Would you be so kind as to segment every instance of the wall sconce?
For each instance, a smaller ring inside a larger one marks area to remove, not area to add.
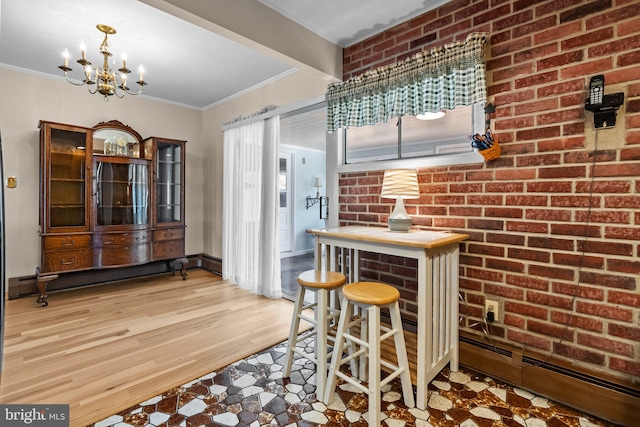
[[[420,197],[416,170],[408,169],[396,169],[394,170],[386,170],[384,174],[381,197],[386,198],[396,199],[395,209],[388,219],[388,223],[390,231],[406,232],[410,229],[412,221],[405,209],[403,199],[415,199]]]
[[[322,184],[322,179],[319,177],[315,177],[314,184],[315,189],[316,188],[316,197],[307,196],[306,201],[306,208],[308,209],[314,205],[319,202],[320,204],[320,219],[326,219],[328,215],[328,197],[324,196],[320,196],[320,189],[323,185]]]

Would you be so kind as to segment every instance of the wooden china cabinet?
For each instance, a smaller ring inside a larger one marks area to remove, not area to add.
[[[101,123],[91,128],[41,121],[40,126],[40,214],[41,260],[36,272],[39,294],[38,302],[46,307],[46,289],[49,282],[58,278],[61,273],[139,265],[155,261],[173,260],[172,272],[176,261],[180,265],[184,279],[186,266],[184,236],[184,167],[186,142],[154,137],[143,140],[136,131],[117,121]]]

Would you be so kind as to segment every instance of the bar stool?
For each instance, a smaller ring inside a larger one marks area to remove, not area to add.
[[[331,320],[335,319],[339,316],[340,310],[330,306],[331,291],[338,291],[346,281],[345,275],[337,272],[321,270],[309,270],[301,273],[297,280],[299,285],[297,290],[292,323],[288,340],[284,369],[284,377],[290,377],[293,360],[295,353],[316,364],[316,393],[320,398],[325,391],[327,377],[328,359],[331,355],[327,352],[328,340],[333,338],[328,335],[329,324]],[[297,343],[315,335],[315,355],[311,355],[296,347]],[[300,320],[304,320],[314,326],[312,329],[302,334],[298,335]],[[316,302],[305,305],[305,295],[308,290],[316,293]],[[314,319],[304,315],[303,310],[314,309]]]
[[[342,291],[343,296],[335,346],[333,351],[323,403],[328,404],[332,403],[338,376],[368,394],[369,402],[369,414],[368,425],[380,426],[381,396],[381,388],[395,378],[400,375],[405,405],[413,407],[415,403],[398,302],[400,295],[399,291],[392,286],[373,282],[355,282],[343,286]],[[340,371],[340,366],[353,358],[361,356],[363,352],[368,358],[368,388],[359,381]],[[398,367],[387,361],[381,360],[381,342],[393,336],[394,338]],[[365,341],[351,334],[351,327],[361,323],[361,329],[367,326],[369,338]],[[383,306],[389,309],[391,320],[391,328],[380,325],[380,310]],[[360,345],[359,350],[354,352],[343,358],[343,351],[346,340]],[[361,307],[363,316],[352,320],[354,306]],[[381,365],[393,371],[385,378],[381,379]]]

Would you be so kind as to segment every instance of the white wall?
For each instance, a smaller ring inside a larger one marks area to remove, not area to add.
[[[5,181],[3,185],[5,194],[6,258],[7,278],[34,275],[39,262],[39,138],[38,121],[44,120],[89,127],[103,121],[118,120],[138,131],[142,137],[156,136],[186,140],[186,254],[198,254],[203,252],[203,164],[202,111],[163,103],[139,97],[127,96],[123,99],[112,98],[106,103],[102,96],[89,94],[85,88],[75,87],[64,81],[0,68],[0,133],[2,140]],[[8,189],[5,185],[7,176],[16,176],[18,181],[17,189]]]

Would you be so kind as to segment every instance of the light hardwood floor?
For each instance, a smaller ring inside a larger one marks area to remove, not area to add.
[[[0,403],[47,404],[61,403],[70,404],[71,426],[85,426],[105,418],[119,411],[285,340],[288,334],[294,304],[284,299],[269,299],[248,293],[203,270],[190,270],[186,282],[179,276],[163,275],[147,279],[109,284],[49,294],[49,307],[43,308],[35,302],[36,296],[7,301],[5,325],[5,360],[0,385]]]

